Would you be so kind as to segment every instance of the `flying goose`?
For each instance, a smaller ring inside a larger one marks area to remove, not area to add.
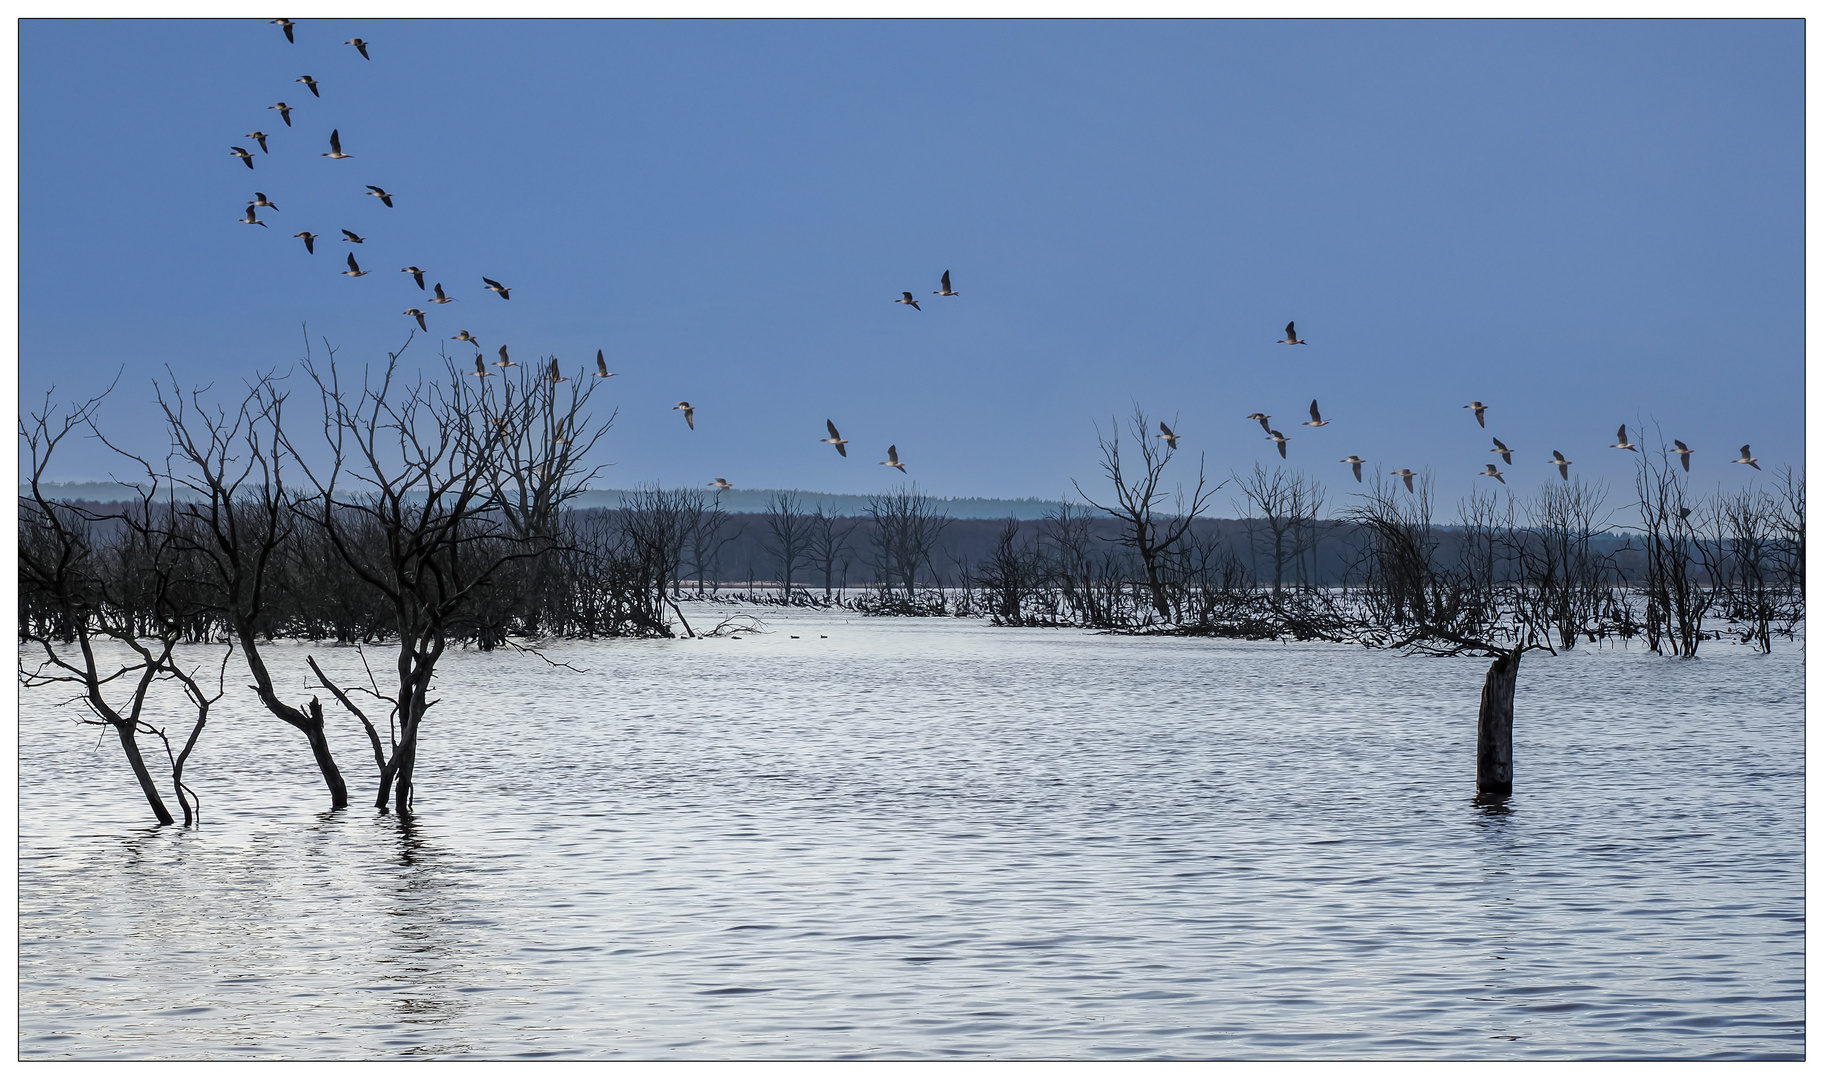
[[[365,276],[369,272],[361,270],[351,252],[347,258],[347,263],[350,269],[342,272],[345,275],[353,277]]]
[[[425,312],[415,307],[404,310],[402,314],[416,318],[421,330],[429,331],[424,320]]]
[[[553,357],[551,360],[549,373],[547,377],[548,381],[555,385],[568,381],[566,377],[561,374],[557,358]]]
[[[1361,471],[1362,465],[1366,463],[1356,455],[1353,454],[1343,459],[1338,459],[1343,463],[1348,463],[1352,465],[1353,472],[1356,480],[1360,482],[1362,478]]]
[[[347,40],[344,44],[356,47],[364,59],[371,59],[366,51],[368,43],[357,37]]]
[[[1313,398],[1309,409],[1311,420],[1303,422],[1302,426],[1322,427],[1327,425],[1331,422],[1322,419],[1319,410],[1317,401]]]
[[[1478,423],[1479,427],[1485,427],[1484,412],[1489,407],[1478,401],[1474,401],[1461,407],[1474,410],[1474,416]]]
[[[1505,481],[1501,474],[1491,462],[1485,466],[1485,470],[1482,473],[1474,474],[1480,476],[1489,476],[1496,479],[1505,485]]]
[[[263,153],[269,153],[266,141],[268,134],[261,131],[246,133],[244,137],[256,140]]]
[[[1512,465],[1511,451],[1500,439],[1491,437],[1493,446],[1490,452],[1496,453],[1502,457],[1504,464]]]
[[[1673,451],[1680,456],[1682,466],[1685,472],[1689,473],[1689,460],[1692,452],[1682,441],[1674,439],[1673,442],[1676,449]]]
[[[602,378],[613,377],[614,373],[608,372],[606,368],[604,356],[602,350],[598,349],[598,353],[596,358],[597,370],[593,373],[594,377]]]
[[[842,438],[832,421],[826,419],[826,426],[829,432],[829,437],[818,441],[829,443],[835,447],[841,456],[846,457],[846,450],[845,445],[848,440]]]
[[[400,270],[402,272],[411,274],[416,284],[422,291],[425,287],[423,277],[424,271],[414,266],[409,266]]]
[[[472,336],[468,330],[462,328],[457,335],[452,335],[451,340],[460,340],[472,344],[478,349],[481,347],[479,341]],[[477,363],[479,368],[480,360],[478,356]]]
[[[454,298],[447,297],[443,291],[440,283],[434,284],[434,295],[429,302],[441,304],[453,302]]]
[[[277,25],[281,27],[288,41],[295,44],[295,40],[293,33],[294,20],[281,18],[269,20],[269,24]]]
[[[1564,457],[1558,450],[1552,450],[1552,459],[1548,464],[1556,465],[1559,470],[1561,475],[1561,479],[1568,481],[1568,465],[1574,463]]]
[[[1760,472],[1756,457],[1750,456],[1750,444],[1744,444],[1741,448],[1741,457],[1732,461],[1731,463],[1746,464]]]
[[[353,232],[344,228],[340,230],[343,234],[342,238],[345,242],[360,243],[365,243],[365,238],[360,236]]]
[[[484,363],[481,356],[478,354],[474,357],[475,369],[471,374],[477,377],[490,377],[494,374],[485,371]]]
[[[708,486],[715,487],[720,491],[724,491],[732,489],[733,485],[729,483],[723,478],[717,476]]]
[[[1390,475],[1400,476],[1404,481],[1406,487],[1409,492],[1413,492],[1412,477],[1418,475],[1407,469],[1403,468],[1390,473]]]
[[[889,447],[887,460],[876,464],[891,466],[905,474],[906,470],[904,464],[897,458],[896,445],[890,445]]]
[[[1278,343],[1292,345],[1303,345],[1307,343],[1303,340],[1298,338],[1294,329],[1294,322],[1289,321],[1285,328],[1286,338],[1277,342]]]
[[[509,287],[502,286],[501,284],[489,278],[483,277],[486,290],[495,292],[504,300],[509,299]]]
[[[566,429],[569,417],[559,417],[554,426],[552,441],[554,445],[569,445],[569,441],[566,435]]]
[[[253,166],[252,154],[243,148],[237,146],[230,149],[231,156],[235,156],[241,159],[246,166],[251,170]]]
[[[294,234],[294,238],[300,238],[304,240],[307,249],[307,253],[314,254],[314,240],[320,234],[314,234],[307,231],[301,231],[300,233]]]
[[[894,301],[896,303],[908,304],[918,310],[922,310],[917,302],[909,291],[902,291],[902,298]]]
[[[498,351],[498,359],[493,363],[503,369],[519,366],[514,362],[510,360],[507,347],[503,344]]]
[[[315,96],[320,98],[320,93],[317,88],[318,84],[316,80],[311,76],[307,74],[293,81],[303,83],[310,91]]]
[[[1626,433],[1625,424],[1618,427],[1617,437],[1619,441],[1615,444],[1610,444],[1610,448],[1634,451],[1639,452],[1638,447],[1628,441]]]
[[[688,427],[694,431],[694,410],[688,401],[680,401],[673,407],[673,411],[682,411]]]
[[[1259,421],[1263,431],[1270,433],[1271,429],[1268,423],[1270,419],[1270,414],[1266,414],[1255,412],[1250,414],[1245,418]]]
[[[1283,460],[1286,456],[1287,452],[1286,448],[1287,438],[1276,430],[1269,430],[1268,440],[1276,442],[1278,450]]]
[[[339,140],[339,129],[333,129],[330,138],[330,151],[319,155],[335,159],[341,159],[353,157],[342,152]]]
[[[267,107],[269,109],[275,109],[280,111],[281,117],[287,127],[292,126],[291,122],[289,118],[291,109],[285,102],[281,101]]]
[[[258,220],[255,214],[255,205],[249,204],[246,208],[246,217],[237,220],[241,223],[258,225],[265,227],[266,223]]]
[[[1159,422],[1160,432],[1155,437],[1164,439],[1171,450],[1175,450],[1178,437],[1164,422]]]
[[[385,206],[389,208],[393,207],[392,195],[381,188],[372,184],[366,186],[370,195],[379,198]]]
[[[276,211],[279,209],[275,204],[271,203],[263,193],[256,191],[252,206],[261,207],[265,207]]]
[[[957,296],[961,294],[952,290],[949,271],[946,269],[942,274],[940,290],[934,291],[933,295],[950,296]]]

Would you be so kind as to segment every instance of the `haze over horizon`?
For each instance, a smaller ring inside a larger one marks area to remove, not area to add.
[[[458,328],[527,362],[551,354],[578,369],[601,347],[615,376],[597,399],[620,413],[600,449],[601,487],[696,486],[723,475],[739,487],[868,493],[906,479],[876,464],[890,443],[934,496],[1045,499],[1100,480],[1095,427],[1140,405],[1183,436],[1176,480],[1188,482],[1201,452],[1214,479],[1280,458],[1246,413],[1264,410],[1291,440],[1287,462],[1325,482],[1334,503],[1356,488],[1342,457],[1435,472],[1444,506],[1477,486],[1492,434],[1515,449],[1508,491],[1557,480],[1546,456],[1562,449],[1579,475],[1631,491],[1633,456],[1609,448],[1617,424],[1652,423],[1695,448],[1693,489],[1766,479],[1729,461],[1747,441],[1765,469],[1803,465],[1803,23],[1798,21],[1612,22],[677,22],[299,20],[296,42],[256,20],[22,21],[20,46],[21,406],[90,395],[125,370],[104,415],[113,433],[144,453],[163,448],[148,382],[168,364],[181,383],[233,390],[247,376],[331,343],[356,367],[401,346],[424,296],[398,268],[423,265],[458,301],[433,311],[405,360],[429,372]],[[99,480],[115,467],[90,445],[60,451],[57,479]],[[257,189],[278,205],[257,229],[234,221]],[[846,460],[819,443],[827,417],[854,443]],[[334,127],[352,160],[321,158]],[[506,303],[482,289],[483,274],[514,288]],[[1300,427],[1315,396],[1331,426]],[[350,249],[374,280],[341,276]],[[1275,345],[1290,318],[1308,346]],[[694,432],[670,406],[683,398],[697,408]],[[947,268],[960,297],[930,296]],[[282,99],[295,109],[289,129],[266,106]],[[394,193],[393,209],[365,195],[368,183]],[[1461,405],[1490,404],[1485,430]],[[322,233],[311,256],[291,232]],[[371,61],[340,42],[369,40]],[[267,131],[270,155],[242,134]],[[891,303],[908,289],[924,310]],[[253,150],[252,172],[228,148]]]

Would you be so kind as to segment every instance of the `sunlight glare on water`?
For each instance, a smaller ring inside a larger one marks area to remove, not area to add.
[[[1485,662],[1408,657],[1324,644],[1139,638],[762,608],[770,632],[731,639],[556,643],[547,654],[581,673],[508,651],[451,653],[440,668],[411,823],[372,810],[373,758],[357,723],[333,709],[331,740],[357,805],[332,814],[302,738],[265,713],[234,678],[186,775],[205,801],[201,828],[154,828],[118,750],[43,690],[21,694],[21,1055],[26,1058],[626,1057],[631,1058],[1795,1058],[1803,1056],[1803,639],[1765,656],[1713,641],[1695,662],[1612,648],[1527,656],[1516,696],[1516,795],[1502,808],[1473,803],[1474,716]],[[304,654],[351,681],[361,669],[354,650],[296,644],[271,649],[288,700],[306,700]],[[709,607],[685,605],[694,625],[715,621]]]

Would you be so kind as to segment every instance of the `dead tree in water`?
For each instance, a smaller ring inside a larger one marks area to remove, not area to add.
[[[903,484],[883,495],[870,498],[866,507],[872,527],[869,538],[873,549],[873,562],[881,603],[877,610],[887,613],[919,614],[924,612],[916,598],[916,581],[921,568],[930,568],[932,552],[942,532],[951,522],[947,515],[933,509],[931,499],[914,484]],[[903,590],[903,595],[895,596],[895,587]]]
[[[780,601],[790,603],[793,574],[807,562],[813,538],[811,517],[803,512],[800,500],[788,491],[774,494],[768,504],[763,518],[770,540],[763,547],[778,569]]]
[[[1636,488],[1642,523],[1644,574],[1641,586],[1647,604],[1644,625],[1650,647],[1657,652],[1688,658],[1694,657],[1703,638],[1702,623],[1715,598],[1697,576],[1698,538],[1685,479],[1662,445],[1658,450],[1641,450],[1636,467]]]
[[[155,395],[165,415],[174,469],[168,478],[196,493],[196,499],[174,506],[178,540],[196,556],[201,578],[212,595],[210,608],[226,623],[254,682],[250,685],[267,711],[303,734],[330,794],[332,809],[345,809],[349,801],[347,786],[329,746],[320,699],[294,706],[280,699],[258,638],[263,627],[269,636],[268,605],[276,589],[276,559],[293,538],[298,521],[278,446],[286,396],[269,373],[257,376],[234,415],[205,406],[197,390],[185,395],[174,383],[168,388],[155,383]]]
[[[834,580],[838,563],[844,564],[846,574],[847,557],[850,552],[849,537],[857,525],[852,522],[846,526],[840,525],[841,519],[832,511],[826,512],[822,504],[818,502],[810,518],[808,557],[810,566],[822,573],[825,604],[833,601]]]
[[[322,403],[324,446],[318,453],[304,452],[282,431],[281,443],[304,477],[309,498],[302,502],[342,562],[389,603],[398,640],[392,693],[377,695],[393,707],[388,746],[383,746],[376,725],[363,721],[382,765],[375,805],[409,812],[422,720],[433,703],[429,694],[438,661],[484,585],[509,566],[535,556],[558,542],[529,517],[530,535],[509,523],[493,497],[500,477],[547,471],[541,478],[562,492],[567,472],[580,466],[569,454],[544,454],[539,465],[524,460],[527,428],[544,429],[549,414],[538,386],[545,377],[522,374],[516,394],[498,390],[446,360],[440,380],[405,384],[397,352],[358,386],[343,386],[333,353],[322,368],[306,358],[302,368],[318,389]],[[580,418],[564,429],[568,439],[586,438]],[[330,685],[341,701],[348,696]]]
[[[1412,496],[1402,495],[1380,477],[1347,516],[1364,531],[1366,571],[1364,586],[1357,595],[1358,609],[1338,636],[1369,646],[1437,656],[1479,655],[1491,658],[1478,711],[1477,788],[1479,796],[1498,799],[1511,793],[1513,781],[1512,734],[1514,696],[1520,662],[1526,651],[1551,648],[1538,591],[1529,582],[1527,536],[1514,520],[1511,501],[1504,511],[1489,495],[1465,503],[1457,558],[1447,561],[1438,556],[1440,544],[1431,519],[1431,481],[1427,475]]]
[[[1094,502],[1073,479],[1073,485],[1086,501],[1118,521],[1119,535],[1108,539],[1130,548],[1139,559],[1152,605],[1160,621],[1171,621],[1172,611],[1163,574],[1168,557],[1221,485],[1207,492],[1201,456],[1196,486],[1187,503],[1179,490],[1174,513],[1163,518],[1160,512],[1166,496],[1162,488],[1164,470],[1176,452],[1165,440],[1154,441],[1147,417],[1137,405],[1128,423],[1139,452],[1139,470],[1130,478],[1122,462],[1119,424],[1111,418],[1111,430],[1105,437],[1097,430],[1104,474],[1114,487],[1114,507]]]
[[[619,520],[640,579],[639,591],[652,599],[651,623],[662,636],[672,636],[663,611],[668,607],[676,615],[687,636],[695,636],[674,597],[686,544],[702,515],[704,497],[697,491],[668,490],[655,486],[638,488],[623,497]]]
[[[19,660],[22,683],[29,688],[68,686],[92,716],[83,722],[112,728],[153,815],[160,824],[174,824],[137,742],[142,734],[170,740],[146,718],[147,697],[158,683],[176,679],[195,692],[199,711],[183,753],[171,766],[185,825],[194,820],[192,803],[182,782],[182,767],[206,724],[208,707],[221,695],[201,695],[200,684],[173,656],[199,606],[179,547],[171,541],[168,506],[160,506],[157,475],[144,460],[135,458],[149,479],[137,498],[115,514],[97,514],[51,498],[44,491],[44,475],[57,448],[79,428],[100,439],[93,417],[106,392],[59,414],[48,404],[19,423],[30,492],[20,497],[19,572],[22,639],[41,656],[34,665],[22,649]]]
[[[1247,476],[1232,475],[1244,499],[1236,508],[1247,523],[1251,550],[1256,550],[1255,521],[1264,527],[1268,536],[1273,569],[1271,584],[1275,598],[1281,593],[1287,565],[1298,568],[1301,585],[1309,589],[1311,575],[1305,569],[1304,556],[1315,548],[1317,540],[1317,518],[1324,500],[1323,486],[1304,474],[1276,467],[1270,474],[1258,462]]]

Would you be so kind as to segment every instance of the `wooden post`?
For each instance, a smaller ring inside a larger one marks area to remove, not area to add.
[[[1488,670],[1480,704],[1477,743],[1477,792],[1479,797],[1505,797],[1511,794],[1513,777],[1512,733],[1514,693],[1521,653],[1517,650],[1496,657]]]

